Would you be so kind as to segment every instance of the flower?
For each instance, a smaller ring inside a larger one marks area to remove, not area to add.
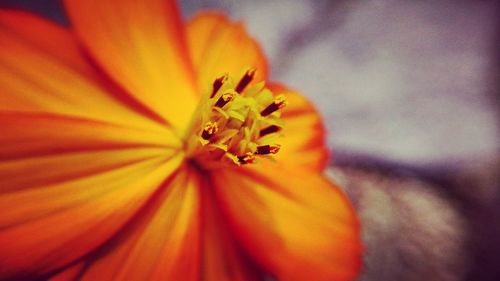
[[[266,275],[281,280],[353,280],[360,267],[359,227],[355,214],[344,194],[320,174],[328,159],[320,116],[304,97],[280,84],[267,81],[267,64],[261,50],[240,24],[231,22],[221,14],[213,12],[201,13],[183,25],[175,1],[161,0],[140,1],[134,0],[67,0],[65,5],[72,27],[65,28],[24,12],[0,10],[0,280],[47,278],[53,280],[260,280]]]

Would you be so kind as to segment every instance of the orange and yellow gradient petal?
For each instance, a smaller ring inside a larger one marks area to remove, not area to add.
[[[319,113],[308,99],[297,92],[277,83],[270,83],[267,87],[277,95],[283,94],[288,99],[288,105],[283,109],[283,113],[281,117],[285,123],[283,130],[283,137],[280,138],[281,148],[280,152],[275,156],[276,160],[283,165],[290,166],[294,166],[300,169],[306,169],[318,172],[322,172],[329,160],[329,153],[325,143],[326,136],[323,122]]]
[[[123,93],[111,85],[87,60],[73,34],[66,29],[39,17],[24,12],[12,11],[0,11],[0,111],[41,112],[96,120],[148,130],[163,134],[167,129],[156,121],[141,108],[125,98]]]
[[[1,194],[0,237],[0,246],[2,250],[0,257],[1,268],[0,276],[12,279],[43,274],[66,265],[94,250],[119,232],[123,225],[132,218],[154,193],[162,183],[179,165],[179,157],[167,161],[160,158],[155,158],[129,163],[123,161],[123,152],[105,152],[101,153],[87,153],[83,156],[67,156],[56,159],[52,158],[26,163],[6,163],[18,166],[18,170],[23,169],[28,165],[27,173],[33,172],[35,176],[23,175],[34,181],[24,180],[22,183],[25,188]],[[47,168],[40,165],[54,166],[54,159],[61,166],[67,165],[75,166],[87,162],[116,157],[117,166],[110,170],[101,171],[85,176],[69,175],[65,178],[45,178],[39,173]],[[7,175],[20,177],[21,175],[7,171]]]
[[[96,251],[83,258],[84,267],[78,264],[69,268],[57,275],[51,280],[72,280],[65,277],[71,277],[77,271],[80,280],[179,280],[194,281],[199,280],[201,247],[200,242],[200,233],[201,229],[199,176],[191,169],[184,166],[174,174],[157,190],[155,194],[127,225],[121,229],[120,233]]]
[[[56,25],[23,12],[0,11],[0,128],[0,219],[0,277],[13,279],[43,274],[69,263],[99,246],[115,234],[125,222],[129,220],[163,181],[179,166],[182,159],[181,142],[170,129],[160,125],[110,92],[106,84],[86,61],[71,33]]]
[[[256,72],[253,81],[259,82],[267,79],[268,72],[268,68],[266,60],[262,50],[255,40],[249,36],[242,23],[231,23],[226,16],[221,13],[215,12],[203,12],[193,17],[186,25],[186,33],[188,46],[193,64],[197,74],[197,79],[200,90],[204,93],[211,90],[212,82],[216,78],[226,74],[230,77],[237,77],[238,80],[248,68],[255,68]]]
[[[241,246],[236,240],[219,207],[215,197],[214,191],[206,177],[202,189],[203,238],[202,243],[203,247],[202,266],[202,275],[205,281],[256,281],[263,280],[263,276],[262,272],[251,258],[246,254]]]
[[[353,280],[359,270],[361,263],[360,257],[361,247],[359,241],[359,225],[353,209],[342,191],[318,174],[296,169],[289,170],[279,165],[268,163],[249,169],[235,169],[211,174],[211,178],[218,202],[236,235],[238,240],[256,261],[279,280],[316,280],[320,281],[337,280]]]
[[[132,98],[151,110],[179,131],[183,131],[187,125],[196,106],[199,97],[196,88],[194,72],[191,66],[184,36],[184,30],[177,7],[176,1],[168,0],[152,0],[148,1],[136,0],[115,1],[111,0],[66,0],[65,4],[69,19],[78,36],[98,65],[118,83]]]

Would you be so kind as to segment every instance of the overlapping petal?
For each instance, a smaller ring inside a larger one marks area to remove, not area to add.
[[[241,77],[246,70],[253,67],[257,69],[254,80],[259,82],[265,80],[268,74],[268,69],[265,57],[262,50],[255,41],[246,31],[242,23],[233,23],[228,20],[226,16],[221,13],[213,12],[205,12],[199,14],[191,19],[187,24],[187,33],[188,45],[192,60],[198,76],[198,83],[202,92],[209,91],[213,81],[217,78],[226,73],[231,77]]]
[[[52,276],[49,280],[52,281],[71,281],[78,280],[79,277],[86,264],[83,262],[79,262],[79,263],[72,265],[69,267],[65,268],[61,271],[58,272],[58,274]]]
[[[196,106],[198,97],[196,92],[194,74],[192,70],[187,49],[185,44],[184,31],[175,0],[123,0],[119,1],[109,0],[66,0],[65,4],[71,23],[76,32],[90,54],[105,71],[136,100],[153,111],[178,129],[184,129],[187,125]]]
[[[17,171],[22,170],[22,165],[5,173],[5,168],[9,169],[9,165],[19,165],[20,163],[2,163],[2,182],[6,173],[8,177],[28,177],[22,183],[31,187],[3,193],[0,199],[0,265],[0,278],[46,273],[69,263],[99,246],[115,234],[139,209],[154,192],[157,188],[179,165],[180,157],[168,160],[159,157],[133,163],[122,163],[111,170],[65,180],[59,180],[52,183],[46,182],[40,171],[44,171],[43,160],[35,161],[29,164],[37,168],[28,167],[27,174],[21,176]],[[90,155],[96,160],[109,157],[120,158],[124,152],[96,153]],[[73,163],[66,163],[62,158],[59,167],[66,165],[83,165],[85,159],[79,159]],[[53,177],[55,172],[47,170]],[[30,172],[36,173],[31,177]],[[92,161],[90,156],[87,162]],[[19,181],[13,181],[19,185]]]
[[[192,281],[199,280],[200,242],[200,201],[199,178],[191,169],[181,169],[166,182],[155,194],[142,210],[121,230],[119,234],[102,247],[84,258],[82,263],[69,268],[53,278],[53,280],[66,280],[66,276],[71,277],[77,270],[80,280],[181,280]]]
[[[289,171],[282,167],[271,164],[254,169],[239,169],[212,174],[212,179],[218,200],[238,238],[248,252],[267,270],[276,276],[278,280],[351,280],[357,275],[360,265],[359,227],[355,215],[344,194],[337,188],[317,174],[298,170]]]
[[[0,180],[0,279],[42,274],[66,264],[96,248],[111,237],[126,223],[154,192],[157,188],[180,164],[183,155],[179,150],[180,142],[170,134],[159,134],[155,132],[92,120],[55,114],[14,111],[0,111]]]
[[[243,250],[236,240],[220,209],[216,200],[215,200],[212,188],[206,181],[202,188],[203,239],[202,274],[202,280],[207,281],[256,281],[264,279],[261,272],[249,258],[245,254]]]
[[[164,132],[166,128],[153,121],[154,117],[148,116],[143,109],[124,98],[122,94],[97,72],[87,60],[81,52],[80,47],[71,32],[55,24],[27,13],[14,11],[0,11],[0,111],[40,112],[98,120],[118,124],[124,124],[138,128],[156,131],[160,133]]]
[[[321,117],[319,113],[308,99],[295,91],[277,83],[272,83],[267,86],[277,95],[284,94],[288,100],[288,104],[283,110],[282,118],[285,122],[285,127],[283,131],[283,137],[278,140],[282,145],[280,152],[276,154],[276,158],[282,165],[293,166],[302,169],[308,169],[313,171],[322,172],[327,164],[329,157],[329,153],[325,141],[325,128]]]
[[[181,142],[172,131],[161,124],[146,110],[123,98],[122,94],[100,75],[81,53],[77,42],[69,31],[52,23],[22,12],[0,11],[0,249],[0,279],[32,278],[63,266],[95,249],[114,235],[143,205],[165,179],[178,168],[182,159]]]

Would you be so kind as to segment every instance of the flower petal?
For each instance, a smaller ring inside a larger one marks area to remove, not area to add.
[[[187,169],[182,169],[162,187],[141,211],[120,233],[101,248],[84,259],[85,266],[79,271],[80,280],[199,280],[200,242],[200,215],[199,211],[200,199],[199,180],[194,172]],[[56,276],[54,280],[58,280],[61,276]],[[63,275],[71,273],[63,271]],[[74,271],[75,267],[68,270]]]
[[[1,10],[0,15],[0,111],[41,112],[87,118],[162,132],[167,129],[153,120],[153,116],[145,117],[146,113],[142,108],[126,100],[119,91],[110,86],[108,81],[103,79],[87,61],[81,52],[80,48],[70,32],[62,27],[48,21],[27,13]]]
[[[128,164],[154,158],[168,159],[178,152],[182,145],[180,141],[168,134],[157,134],[144,130],[119,126],[112,124],[79,118],[56,115],[18,112],[0,112],[0,126],[2,130],[0,137],[0,194],[19,189],[36,187],[59,181],[69,180],[109,170]]]
[[[0,249],[0,279],[28,278],[32,275],[43,274],[69,263],[97,247],[118,231],[144,203],[164,180],[179,166],[183,158],[178,149],[180,145],[176,139],[165,135],[158,135],[145,131],[87,119],[49,114],[0,111],[0,126],[2,130],[0,137]],[[164,136],[170,142],[160,143]]]
[[[264,279],[257,269],[253,266],[253,262],[247,257],[238,245],[229,228],[215,200],[212,188],[207,184],[203,186],[202,195],[203,233],[202,277],[204,281],[239,281],[262,280]]]
[[[202,91],[205,92],[210,90],[214,79],[226,73],[233,77],[240,77],[248,68],[255,67],[257,70],[253,81],[259,82],[265,80],[268,74],[268,69],[266,59],[261,49],[255,40],[248,35],[242,23],[231,23],[222,13],[210,12],[199,13],[187,23],[187,38],[192,60],[198,75],[198,82]]]
[[[3,194],[0,198],[0,263],[0,279],[17,278],[46,273],[69,263],[96,248],[116,233],[139,209],[169,175],[179,166],[181,158],[177,157],[168,161],[161,158],[153,158],[92,175],[51,184],[44,184],[35,188],[23,189]],[[94,159],[109,157],[109,155],[95,154]],[[61,166],[66,163],[61,161]]]
[[[282,146],[278,154],[276,154],[276,159],[284,165],[293,166],[298,166],[302,169],[308,169],[315,171],[322,172],[327,164],[329,156],[328,150],[325,143],[325,130],[321,117],[313,105],[303,96],[295,91],[289,89],[282,85],[276,83],[272,83],[267,86],[277,95],[284,94],[288,101],[288,105],[284,108],[282,117],[285,122],[285,127],[283,131],[284,136],[278,140]]]
[[[60,272],[56,275],[49,279],[51,281],[73,281],[78,280],[80,273],[84,268],[85,267],[85,263],[84,262],[80,262],[75,265],[70,266],[69,268],[65,268],[64,270]]]
[[[307,171],[292,170],[270,163],[253,170],[247,169],[235,169],[213,174],[212,179],[217,197],[232,227],[247,251],[279,280],[353,280],[359,270],[361,254],[358,223],[353,210],[344,194],[340,190],[318,175]]]
[[[81,40],[92,56],[103,69],[135,99],[155,112],[177,128],[183,128],[187,125],[196,106],[198,98],[195,87],[194,73],[191,68],[188,51],[185,44],[184,31],[176,3],[172,0],[123,0],[118,2],[113,0],[66,0],[65,4],[70,20]]]

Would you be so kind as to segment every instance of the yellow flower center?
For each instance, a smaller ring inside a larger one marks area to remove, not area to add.
[[[214,80],[211,92],[203,96],[193,121],[192,127],[187,138],[187,155],[199,165],[205,168],[220,167],[220,165],[242,165],[255,163],[258,158],[265,157],[270,158],[280,150],[280,145],[275,142],[280,135],[283,124],[281,117],[281,110],[287,103],[285,96],[279,95],[275,97],[263,82],[250,85],[255,75],[255,69],[250,69],[243,74],[242,79],[236,80],[225,75]]]

